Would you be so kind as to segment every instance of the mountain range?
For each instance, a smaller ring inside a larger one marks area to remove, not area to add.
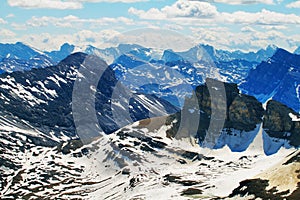
[[[43,52],[30,48],[21,43],[0,47],[1,63],[7,59],[18,60],[21,67],[15,70],[13,61],[0,76],[0,175],[0,199],[182,199],[200,198],[213,199],[259,198],[264,199],[297,199],[299,195],[299,153],[300,139],[299,56],[273,46],[255,53],[229,52],[215,49],[207,45],[199,45],[185,52],[175,52],[169,49],[161,50],[123,44],[117,47],[101,50],[91,46],[81,49],[73,45],[64,44],[59,51]],[[32,59],[41,56],[47,61]],[[85,52],[72,53],[79,50]]]
[[[3,198],[43,198],[49,195],[54,199],[97,199],[101,198],[117,199],[144,198],[148,199],[161,198],[171,198],[183,199],[207,197],[212,198],[234,197],[239,194],[248,196],[240,189],[261,171],[261,181],[254,184],[265,189],[266,193],[270,193],[263,183],[273,180],[267,176],[263,176],[268,170],[279,162],[284,162],[287,167],[298,165],[297,152],[294,148],[300,145],[298,138],[300,127],[299,115],[282,104],[271,100],[265,110],[260,102],[253,97],[241,94],[236,84],[229,84],[207,78],[206,84],[197,87],[193,96],[186,100],[182,111],[166,116],[152,118],[135,122],[108,135],[94,137],[91,143],[84,144],[66,131],[61,123],[53,126],[65,132],[64,137],[56,136],[56,144],[49,143],[51,138],[46,127],[51,120],[46,118],[38,124],[25,121],[26,117],[10,118],[17,114],[10,115],[2,115],[1,126],[1,150],[5,156],[1,158],[2,170],[1,194]],[[64,68],[75,65],[86,54],[73,54],[56,66],[62,73]],[[223,123],[220,134],[209,134],[210,126],[218,125],[219,119],[213,119],[215,110],[225,113]],[[294,196],[298,188],[293,186],[300,181],[296,178],[291,185],[284,187],[288,192],[278,187],[279,197],[284,194]],[[227,98],[224,107],[220,107],[222,99],[218,94],[224,87]],[[251,194],[261,198],[261,194],[246,185]],[[88,121],[85,123],[86,131],[95,132],[90,127]],[[58,97],[64,91],[56,89]],[[56,104],[65,100],[58,98]],[[196,119],[198,119],[199,126],[195,126]],[[32,106],[31,111],[39,110]],[[52,138],[56,135],[52,130]],[[100,126],[106,125],[99,121]],[[45,115],[55,115],[48,112]],[[195,117],[200,113],[200,118]],[[63,84],[61,79],[58,83]],[[62,119],[57,121],[63,123]]]
[[[38,50],[23,43],[18,42],[14,44],[0,44],[0,56],[2,73],[16,71],[29,70],[29,67],[40,67],[42,61],[36,64],[33,62],[42,56],[45,61],[46,66],[56,64],[71,54],[77,52],[83,52],[91,55],[96,55],[105,60],[109,64],[113,63],[120,56],[128,53],[144,61],[157,60],[163,59],[163,54],[169,50],[149,48],[134,44],[121,44],[116,47],[112,47],[104,49],[100,49],[90,45],[84,47],[80,47],[66,43],[61,46],[59,50],[45,51]],[[188,61],[195,60],[199,60],[197,57],[197,53],[198,49],[202,49],[207,52],[213,61],[222,61],[226,62],[234,60],[244,60],[250,62],[254,62],[258,63],[272,56],[278,47],[271,45],[264,49],[262,49],[256,52],[249,52],[233,51],[233,52],[222,50],[215,50],[214,47],[207,45],[198,45],[185,52],[176,52],[177,55]],[[9,63],[4,66],[7,61],[1,59],[8,59],[8,58],[17,60],[24,63],[29,62],[27,68],[21,69],[23,68],[10,69]]]

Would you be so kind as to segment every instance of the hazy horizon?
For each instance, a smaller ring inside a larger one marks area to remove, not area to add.
[[[14,0],[0,1],[0,9],[2,14],[0,18],[0,43],[14,43],[20,41],[41,50],[51,50],[58,49],[65,42],[79,46],[90,45],[100,48],[112,37],[124,32],[136,30],[143,28],[152,28],[172,30],[189,38],[196,44],[209,44],[218,49],[233,50],[255,51],[272,44],[293,52],[300,44],[300,37],[298,33],[300,22],[300,1],[282,0],[230,0],[198,0],[188,1],[180,0],[176,1],[172,0],[163,1],[159,0],[114,0],[110,1],[106,0],[34,0],[30,1]]]

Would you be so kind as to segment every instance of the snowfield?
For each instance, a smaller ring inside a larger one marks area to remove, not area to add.
[[[1,171],[6,175],[1,185],[1,198],[31,197],[33,199],[47,198],[52,199],[153,199],[189,199],[193,198],[210,199],[217,197],[227,197],[244,180],[259,176],[265,177],[271,180],[272,174],[261,175],[270,168],[275,168],[286,160],[296,150],[282,148],[275,154],[269,156],[265,155],[263,147],[263,132],[261,128],[247,150],[243,152],[232,152],[227,145],[220,149],[213,150],[200,147],[195,139],[189,138],[178,140],[166,137],[166,131],[169,127],[164,125],[166,118],[161,117],[139,121],[127,126],[109,135],[102,137],[87,145],[67,153],[62,150],[69,145],[68,143],[56,148],[33,146],[9,159],[21,166],[16,171],[2,166]],[[13,137],[9,131],[1,130],[1,143],[16,147],[15,150],[20,147],[20,143],[4,143],[16,138],[28,139],[24,137]],[[289,189],[293,192],[296,188],[294,183],[283,186],[282,190]],[[284,172],[288,171],[283,169],[277,172]],[[276,185],[276,179],[271,184]],[[5,140],[4,135],[9,135]],[[24,135],[20,130],[20,135]]]

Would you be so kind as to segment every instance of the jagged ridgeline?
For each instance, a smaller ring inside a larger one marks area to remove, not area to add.
[[[262,124],[264,135],[274,141],[280,139],[285,141],[285,143],[296,147],[300,147],[300,140],[298,136],[300,133],[300,122],[297,118],[298,114],[290,108],[276,101],[270,100],[267,104],[265,111],[262,104],[254,97],[241,93],[236,84],[226,83],[211,79],[207,79],[205,84],[197,87],[191,97],[187,97],[182,111],[169,116],[167,120],[167,125],[172,125],[170,129],[167,131],[168,137],[180,138],[184,136],[192,136],[197,138],[200,144],[205,146],[208,138],[213,143],[213,148],[220,148],[226,145],[227,137],[236,136],[242,138],[242,142],[246,142],[246,146],[241,146],[242,144],[231,146],[227,144],[233,151],[242,151],[247,149],[259,131],[259,128]],[[222,129],[210,129],[216,123],[222,123],[217,125]],[[223,96],[214,92],[224,90],[224,96]],[[217,113],[212,117],[212,110]],[[283,142],[280,146],[284,146]],[[217,132],[211,132],[212,130]]]
[[[74,121],[74,113],[71,108],[74,103],[72,96],[75,82],[77,77],[81,77],[81,81],[87,84],[92,80],[99,78],[97,74],[93,73],[93,70],[97,69],[104,74],[100,78],[98,85],[94,86],[95,93],[95,97],[88,98],[86,93],[93,88],[88,85],[86,90],[82,90],[76,102],[83,102],[80,105],[85,114],[87,109],[96,109],[96,116],[103,131],[108,134],[124,126],[136,121],[158,115],[158,116],[176,112],[178,109],[167,102],[151,95],[137,93],[132,95],[128,89],[119,84],[119,93],[117,97],[113,99],[112,95],[118,81],[115,76],[115,74],[102,59],[82,53],[76,53],[69,56],[57,65],[44,68],[34,69],[30,71],[7,73],[0,75],[0,112],[1,116],[0,123],[2,125],[1,130],[13,127],[18,127],[22,130],[29,125],[44,134],[29,135],[36,145],[50,146],[55,146],[61,141],[78,138]],[[90,121],[87,115],[83,115],[81,122],[88,127]],[[114,108],[118,108],[119,123],[117,125],[113,114]],[[129,106],[129,111],[130,118],[123,117],[128,113],[125,105]],[[91,71],[79,72],[81,68],[85,68]],[[90,128],[89,132],[93,132],[96,136],[99,133]],[[90,99],[96,98],[94,104]]]

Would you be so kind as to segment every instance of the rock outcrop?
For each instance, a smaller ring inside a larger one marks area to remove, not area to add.
[[[259,130],[258,124],[263,124],[263,128],[270,137],[287,140],[290,145],[295,146],[300,146],[300,119],[297,113],[283,104],[276,101],[269,101],[265,111],[263,106],[255,97],[243,94],[241,94],[236,84],[225,83],[211,79],[207,79],[205,84],[197,87],[194,93],[190,98],[186,98],[185,104],[182,111],[170,116],[167,121],[167,125],[173,125],[167,132],[169,137],[196,137],[202,145],[209,135],[211,144],[213,148],[220,148],[226,144],[230,145],[223,141],[219,141],[221,137],[235,143],[231,150],[236,151],[241,151],[245,150],[257,134]],[[248,145],[236,144],[237,142],[231,140],[238,140],[244,137],[243,141]],[[232,134],[233,135],[241,138],[231,138]]]
[[[278,138],[285,139],[289,140],[291,145],[296,146],[300,146],[300,119],[297,113],[290,108],[276,101],[272,100],[268,102],[266,112],[264,116],[264,120],[263,127],[268,134],[272,137]]]

